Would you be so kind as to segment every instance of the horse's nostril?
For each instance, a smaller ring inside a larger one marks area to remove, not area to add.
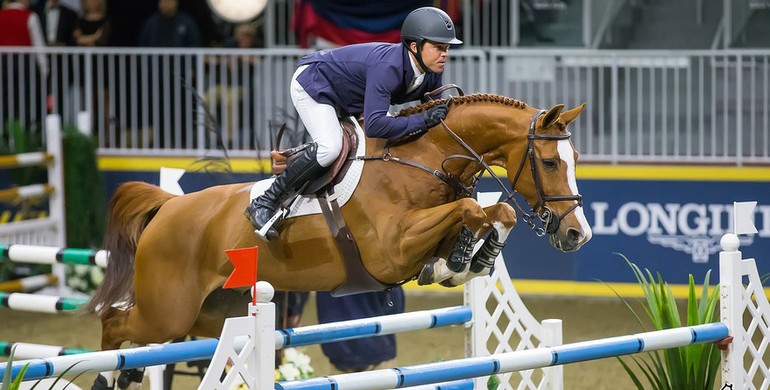
[[[582,235],[580,231],[576,229],[568,229],[567,234],[570,243],[574,244],[575,245],[579,243],[582,238]]]

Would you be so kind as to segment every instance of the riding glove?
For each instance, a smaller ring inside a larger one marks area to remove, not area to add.
[[[444,104],[438,104],[426,110],[423,115],[423,118],[427,128],[429,129],[439,124],[441,120],[446,118],[448,111],[448,106]]]

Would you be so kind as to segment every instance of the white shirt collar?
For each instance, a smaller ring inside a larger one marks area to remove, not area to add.
[[[411,82],[407,90],[407,93],[411,92],[417,88],[422,82],[426,73],[421,71],[414,58],[411,54],[410,57],[410,63],[414,72],[415,76]]]

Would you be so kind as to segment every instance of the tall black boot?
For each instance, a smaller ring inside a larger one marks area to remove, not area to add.
[[[289,164],[285,171],[280,174],[264,194],[254,199],[244,212],[258,231],[274,216],[279,206],[289,198],[295,195],[306,182],[313,179],[325,169],[317,162],[316,157],[318,146],[315,142]],[[265,238],[269,240],[278,237],[278,232],[274,225],[267,230]]]

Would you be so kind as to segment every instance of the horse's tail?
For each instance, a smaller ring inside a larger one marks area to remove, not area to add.
[[[110,202],[102,249],[109,250],[108,263],[103,281],[85,307],[88,312],[95,313],[102,317],[118,302],[121,307],[133,305],[134,296],[133,276],[134,272],[134,258],[139,238],[147,225],[152,219],[164,203],[175,196],[153,185],[141,182],[128,182],[123,184],[117,189]]]

